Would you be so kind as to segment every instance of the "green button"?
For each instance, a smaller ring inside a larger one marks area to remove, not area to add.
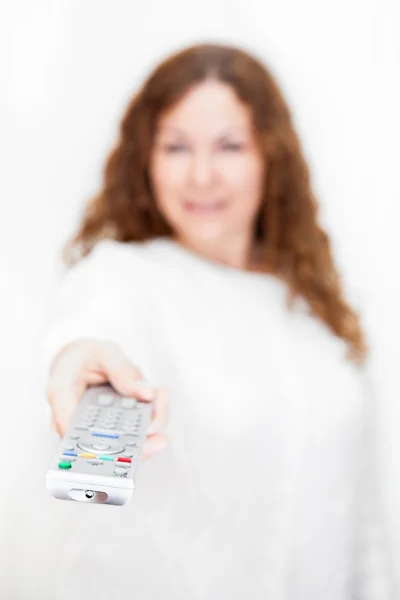
[[[59,461],[58,467],[62,469],[68,469],[72,466],[70,461],[61,461],[60,463]]]
[[[106,456],[100,456],[99,459],[104,460],[112,461],[115,459],[111,456],[110,456],[104,455]]]

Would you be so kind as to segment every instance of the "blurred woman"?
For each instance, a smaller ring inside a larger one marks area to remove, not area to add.
[[[45,360],[49,367],[48,397],[52,407],[54,428],[63,436],[86,386],[109,380],[120,393],[154,401],[153,419],[142,456],[158,455],[140,465],[134,499],[125,509],[86,506],[84,531],[80,525],[62,562],[56,598],[107,598],[118,592],[141,599],[203,599],[343,600],[392,598],[374,479],[371,389],[366,379],[367,347],[358,315],[346,301],[328,237],[318,221],[318,206],[311,187],[309,171],[286,103],[270,71],[258,59],[235,47],[208,44],[189,47],[165,59],[150,75],[129,103],[120,125],[119,138],[105,165],[102,187],[87,206],[78,230],[66,247],[65,257],[70,268],[59,288],[44,344]]]

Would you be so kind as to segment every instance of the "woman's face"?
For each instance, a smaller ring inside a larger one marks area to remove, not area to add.
[[[151,159],[150,176],[157,206],[175,233],[175,237],[195,245],[210,244],[215,245],[236,239],[251,239],[254,224],[261,202],[263,175],[263,160],[256,143],[249,109],[239,100],[230,86],[214,80],[209,80],[195,86],[171,109],[160,118],[155,137]]]

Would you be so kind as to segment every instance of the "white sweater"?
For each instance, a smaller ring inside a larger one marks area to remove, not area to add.
[[[373,493],[373,435],[368,432],[371,394],[364,374],[345,359],[345,345],[314,317],[308,316],[302,304],[293,312],[285,308],[286,286],[271,276],[245,272],[209,261],[165,238],[142,244],[103,241],[67,274],[59,288],[43,347],[46,367],[66,342],[83,337],[96,337],[116,341],[149,381],[170,387],[170,413],[166,432],[170,442],[168,450],[139,465],[134,498],[125,508],[80,505],[81,521],[60,564],[57,587],[53,599],[81,598],[101,600],[117,596],[145,600],[241,600],[248,597],[256,600],[395,600],[389,581],[385,542]]]

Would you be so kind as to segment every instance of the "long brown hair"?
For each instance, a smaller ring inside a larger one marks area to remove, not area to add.
[[[148,168],[156,124],[161,113],[175,104],[194,85],[211,77],[231,85],[240,100],[250,107],[254,126],[266,166],[263,200],[254,231],[255,242],[262,247],[265,260],[265,270],[284,281],[288,287],[288,306],[290,307],[296,296],[305,299],[311,313],[325,322],[333,333],[344,340],[348,346],[348,357],[361,365],[368,352],[359,316],[345,300],[339,275],[334,264],[328,235],[318,223],[318,205],[311,187],[309,169],[293,124],[291,113],[275,80],[264,64],[241,49],[217,44],[202,44],[191,46],[170,56],[158,65],[130,101],[120,123],[119,137],[105,164],[101,189],[86,205],[78,231],[66,244],[63,255],[66,263],[70,265],[89,253],[99,239],[106,237],[124,242],[149,240],[161,236],[170,236],[174,232],[158,210],[152,191]]]

